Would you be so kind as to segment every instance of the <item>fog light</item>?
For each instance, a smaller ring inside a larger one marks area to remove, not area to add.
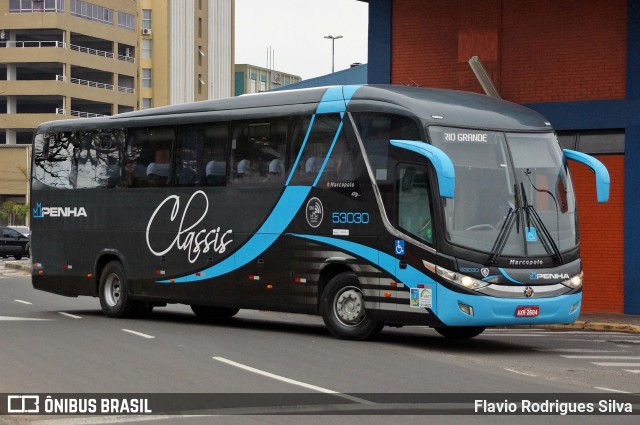
[[[472,308],[472,306],[461,303],[458,303],[459,309],[464,313],[470,316],[474,316],[473,306]]]
[[[580,306],[580,302],[576,302],[576,303],[572,305],[569,311],[569,314],[571,314],[578,310]]]

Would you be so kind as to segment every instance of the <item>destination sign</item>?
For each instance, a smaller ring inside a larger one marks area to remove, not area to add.
[[[449,142],[485,143],[489,142],[488,138],[488,134],[484,133],[451,132],[444,132],[443,135],[444,141]]]

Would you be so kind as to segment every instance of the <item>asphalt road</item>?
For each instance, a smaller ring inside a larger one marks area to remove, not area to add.
[[[97,299],[64,297],[33,290],[28,274],[4,268],[0,261],[0,393],[221,393],[237,393],[249,398],[263,394],[329,394],[337,400],[377,407],[365,394],[424,393],[494,393],[507,400],[519,393],[546,393],[552,401],[558,393],[599,393],[604,399],[627,393],[640,393],[640,335],[609,332],[492,329],[469,341],[448,341],[430,329],[419,327],[387,328],[373,341],[362,342],[340,341],[330,335],[318,317],[244,310],[228,323],[210,324],[199,322],[186,305],[155,309],[150,318],[126,320],[109,319],[102,316]],[[126,423],[143,419],[151,423],[341,423],[335,415],[306,416],[261,416],[266,411],[246,410],[259,416],[204,416],[94,417],[89,421],[82,418],[38,417],[30,416],[0,417],[0,423]],[[479,423],[514,423],[513,416],[437,416],[435,423]],[[556,417],[517,416],[517,423],[536,423],[563,419],[563,423],[603,423],[603,417],[585,416]],[[348,416],[350,423],[389,423],[384,415]],[[636,416],[609,416],[607,423],[638,423]],[[423,416],[403,416],[391,422],[428,423]],[[293,413],[287,409],[265,413]],[[633,410],[640,410],[640,397]]]

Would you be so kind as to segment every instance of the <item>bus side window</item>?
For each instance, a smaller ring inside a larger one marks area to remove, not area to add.
[[[288,123],[285,119],[262,122],[248,122],[236,123],[234,126],[232,142],[232,153],[235,175],[234,183],[241,185],[275,185],[283,183],[285,171],[284,164],[286,157]]]
[[[130,187],[166,186],[169,182],[171,166],[170,162],[172,145],[174,138],[174,132],[172,128],[145,128],[132,130],[130,134],[126,151],[124,165],[124,172],[121,186]]]
[[[335,179],[337,175],[338,158],[333,157],[327,158],[337,134],[337,138],[336,144],[341,144],[340,140],[342,136],[343,130],[338,134],[339,127],[341,120],[340,115],[336,114],[324,114],[316,116],[313,122],[311,130],[304,146],[302,145],[307,133],[309,124],[303,119],[301,128],[305,131],[294,131],[293,147],[291,160],[293,164],[299,155],[300,160],[293,176],[291,184],[297,184],[308,185],[314,183],[320,172],[322,172],[322,178],[326,181]],[[302,154],[299,153],[302,148]]]
[[[75,188],[75,182],[74,165],[77,170],[76,154],[75,153],[76,147],[71,139],[71,132],[62,132],[58,133],[40,134],[35,137],[35,145],[33,154],[34,158],[34,170],[33,174],[40,187],[71,189]]]
[[[120,178],[121,170],[121,159],[124,143],[124,131],[121,129],[105,129],[96,131],[82,131],[74,134],[79,141],[78,146],[77,175],[76,188],[82,189],[89,188],[111,188],[116,186]]]
[[[227,180],[227,147],[229,136],[229,126],[226,124],[215,124],[205,128],[204,133],[205,138],[204,143],[202,167],[204,167],[204,173],[205,179],[204,184],[208,186],[226,186]]]
[[[194,186],[202,184],[201,172],[202,168],[200,163],[202,158],[205,134],[203,127],[183,126],[178,129],[175,153],[174,175],[173,180],[175,186]]]
[[[396,183],[398,198],[398,226],[413,236],[430,244],[433,244],[433,228],[430,204],[430,195],[428,187],[428,176],[426,168],[422,166],[410,164],[399,164],[397,172],[398,179]]]

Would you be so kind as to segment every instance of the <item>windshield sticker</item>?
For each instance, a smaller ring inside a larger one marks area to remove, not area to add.
[[[151,216],[146,229],[146,240],[148,248],[155,256],[163,256],[174,248],[188,253],[188,259],[190,263],[195,263],[201,253],[205,254],[211,251],[220,254],[224,253],[228,245],[233,241],[231,237],[233,230],[222,231],[220,227],[209,230],[198,225],[208,216],[209,202],[206,194],[199,189],[189,198],[181,214],[180,196],[171,195],[160,203]],[[150,235],[155,232],[175,232],[175,236],[168,246],[162,247],[151,246]],[[158,224],[154,227],[154,221],[158,220],[165,224],[168,217],[169,222],[175,225],[175,229],[168,229]],[[199,213],[193,211],[192,203],[197,198],[202,198],[197,203],[203,211]],[[188,222],[187,217],[197,217],[193,223]]]

